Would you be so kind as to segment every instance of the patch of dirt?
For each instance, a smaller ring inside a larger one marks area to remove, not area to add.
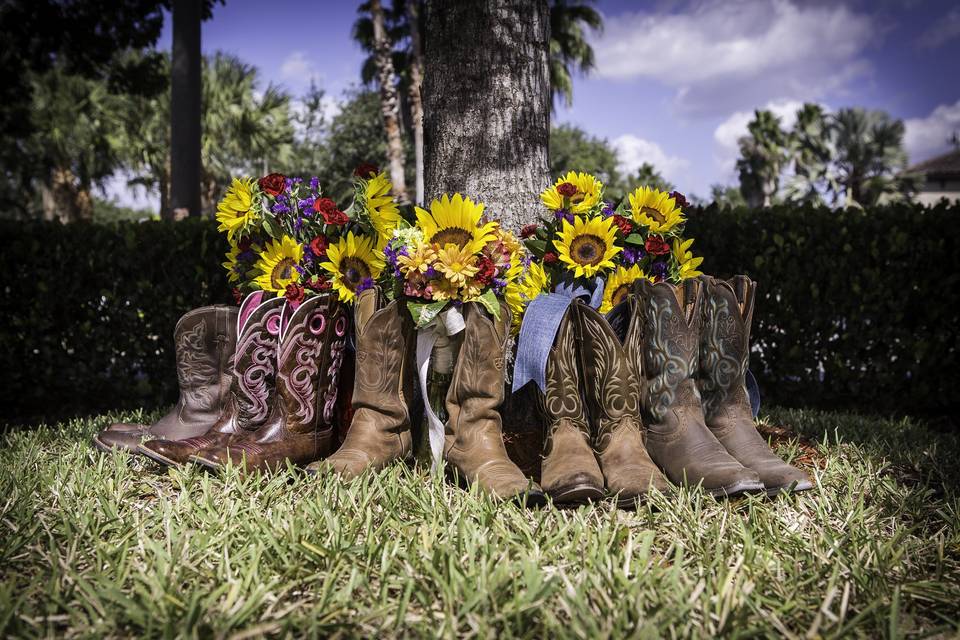
[[[760,423],[758,427],[759,432],[770,441],[773,447],[780,445],[789,446],[794,439],[799,450],[797,457],[792,462],[798,466],[803,467],[823,469],[826,463],[826,459],[818,450],[814,441],[797,433],[786,426],[778,426]]]

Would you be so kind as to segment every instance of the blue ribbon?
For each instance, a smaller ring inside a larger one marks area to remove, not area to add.
[[[537,384],[541,392],[545,391],[545,373],[546,363],[560,325],[570,304],[578,299],[597,309],[602,303],[604,284],[602,278],[597,277],[593,281],[571,280],[562,282],[556,286],[553,293],[542,294],[530,302],[525,312],[518,340],[517,354],[514,365],[512,391],[516,391],[532,380]]]

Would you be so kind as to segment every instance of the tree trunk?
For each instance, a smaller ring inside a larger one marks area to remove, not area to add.
[[[382,115],[387,139],[387,155],[394,195],[403,203],[410,202],[406,190],[404,170],[404,154],[399,121],[399,97],[397,87],[397,80],[392,60],[392,44],[387,36],[383,9],[379,0],[371,0],[370,9],[374,30],[375,59],[378,71]]]
[[[423,107],[421,94],[423,77],[423,53],[419,28],[420,0],[409,0],[407,4],[407,10],[410,27],[411,47],[410,82],[409,92],[411,109],[415,159],[415,179],[416,203],[422,206],[424,202],[424,155],[423,132]]]
[[[547,185],[550,100],[548,53],[549,41],[549,10],[546,0],[472,0],[468,2],[438,1],[427,3],[424,44],[425,71],[423,89],[426,199],[431,199],[445,193],[460,192],[485,203],[487,212],[514,230],[533,220],[538,209],[537,194]]]
[[[82,220],[92,220],[93,214],[93,204],[89,189],[80,186],[76,177],[70,169],[54,167],[41,187],[41,200],[43,212],[43,219],[49,221],[58,220],[64,223],[74,222]]]
[[[171,192],[170,213],[175,219],[188,215],[199,216],[201,212],[200,182],[201,176],[201,3],[196,0],[173,0],[173,36],[171,78]]]

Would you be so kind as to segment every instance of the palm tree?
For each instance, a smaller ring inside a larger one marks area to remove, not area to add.
[[[572,73],[576,71],[585,74],[592,70],[595,65],[594,52],[586,38],[585,26],[596,32],[602,31],[603,25],[601,15],[587,2],[572,0],[552,0],[550,7],[550,24],[551,28],[549,54],[550,76],[551,88],[554,100],[561,98],[568,108],[572,103],[573,94]]]
[[[907,156],[903,146],[904,126],[902,120],[894,120],[887,113],[880,111],[870,111],[860,108],[849,108],[838,111],[832,118],[830,124],[836,150],[837,189],[836,200],[843,200],[844,206],[867,206],[908,199],[913,182],[911,177],[898,175],[907,165]]]
[[[822,194],[834,190],[836,186],[831,164],[834,154],[829,120],[822,108],[818,104],[806,103],[797,112],[796,123],[788,138],[789,154],[792,158],[794,173],[783,190],[785,200],[791,202],[820,204],[823,200]]]
[[[756,110],[754,119],[748,124],[748,134],[739,139],[740,157],[736,164],[740,181],[740,189],[748,205],[752,207],[770,207],[779,189],[780,176],[787,159],[787,135],[781,127],[780,118],[767,110]]]

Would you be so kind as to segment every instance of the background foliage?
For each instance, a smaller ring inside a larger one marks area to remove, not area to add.
[[[869,210],[780,207],[759,210],[707,208],[691,211],[688,231],[697,254],[706,256],[705,272],[723,276],[746,272],[759,282],[751,364],[768,403],[949,416],[960,407],[958,332],[960,325],[960,278],[951,265],[958,249],[957,206],[928,209],[911,205],[897,205]],[[171,335],[179,315],[200,305],[233,301],[220,265],[226,246],[210,220],[191,220],[177,223],[155,221],[106,225],[0,221],[0,266],[7,282],[0,298],[0,356],[7,365],[0,370],[0,397],[7,422],[89,413],[110,408],[155,407],[176,399]]]

